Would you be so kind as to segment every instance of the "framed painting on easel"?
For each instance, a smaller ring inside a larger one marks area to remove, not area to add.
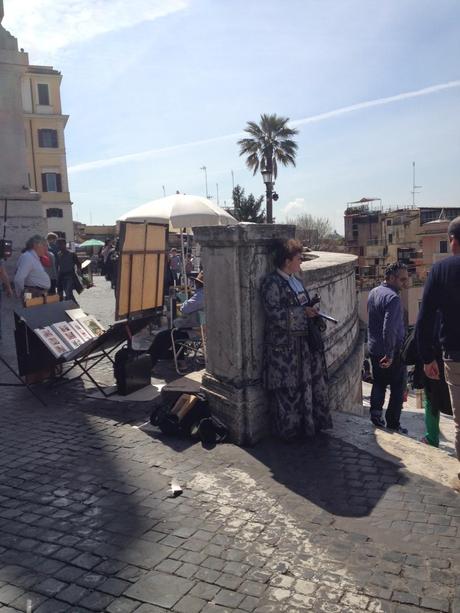
[[[163,309],[164,295],[164,287],[168,226],[159,224],[130,222],[120,222],[119,254],[118,267],[118,280],[116,294],[116,306],[115,319],[120,319],[153,314]]]

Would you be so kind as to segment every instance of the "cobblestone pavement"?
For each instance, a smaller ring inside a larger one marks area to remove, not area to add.
[[[42,407],[23,388],[1,388],[0,429],[0,611],[32,611],[36,613],[68,611],[108,611],[112,613],[173,611],[186,613],[236,611],[257,612],[312,611],[351,613],[360,611],[408,613],[418,611],[460,612],[460,497],[436,477],[435,465],[455,461],[439,450],[429,450],[411,440],[385,433],[380,440],[361,418],[336,415],[334,436],[323,436],[312,442],[288,446],[269,439],[251,449],[222,444],[209,451],[187,441],[164,438],[148,423],[148,405],[89,400],[81,381],[47,392],[48,407]],[[184,487],[182,496],[170,498],[169,488],[172,477]],[[420,449],[418,468],[409,470],[403,456],[409,453],[414,462]],[[12,356],[11,334],[2,344],[2,355]],[[99,287],[101,301],[108,292]],[[0,369],[0,381],[7,377]]]

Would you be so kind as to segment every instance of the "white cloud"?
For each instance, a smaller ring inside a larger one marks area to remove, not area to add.
[[[131,27],[142,22],[154,20],[187,7],[190,0],[73,0],[69,2],[62,0],[5,0],[5,16],[3,24],[12,34],[18,38],[19,46],[34,55],[42,56],[76,43],[84,42],[99,35]]]
[[[391,103],[413,98],[424,96],[448,89],[460,87],[460,80],[455,80],[444,83],[412,91],[368,101],[344,107],[328,112],[304,118],[290,122],[293,127],[304,125],[332,118],[348,113],[371,107],[386,105]]]
[[[282,212],[284,215],[285,219],[289,218],[294,215],[294,216],[300,211],[305,208],[305,198],[298,197],[291,201],[282,208]]]

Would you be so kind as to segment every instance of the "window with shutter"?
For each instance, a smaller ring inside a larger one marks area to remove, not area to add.
[[[63,213],[62,209],[56,208],[50,208],[46,210],[47,218],[61,218],[63,217]]]
[[[39,84],[37,85],[38,95],[38,99],[39,105],[43,105],[48,106],[50,105],[49,90],[49,86],[46,84]]]
[[[60,173],[47,172],[42,174],[42,192],[62,192],[62,181]]]
[[[39,146],[46,148],[58,148],[58,139],[57,130],[51,129],[39,129],[38,134]]]

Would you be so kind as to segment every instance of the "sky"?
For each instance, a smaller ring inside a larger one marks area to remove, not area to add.
[[[279,223],[303,214],[329,218],[334,228],[343,234],[343,213],[347,203],[365,197],[381,198],[384,207],[412,205],[413,161],[416,168],[417,206],[460,206],[460,3],[456,0],[160,0],[4,0],[4,25],[28,53],[30,64],[51,65],[63,73],[61,92],[63,112],[70,115],[65,134],[71,198],[74,203],[74,218],[84,223],[111,224],[122,214],[143,203],[177,192],[206,195],[205,168],[209,194],[222,205],[230,205],[233,181],[258,196],[265,192],[260,173],[254,177],[239,154],[238,142],[248,121],[258,121],[262,113],[274,113],[290,119],[290,126],[298,128],[296,167],[280,167],[275,189],[280,196],[273,213]]]

